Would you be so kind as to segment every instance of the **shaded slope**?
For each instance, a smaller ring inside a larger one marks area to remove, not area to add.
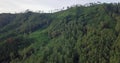
[[[11,58],[9,58],[11,63],[37,63],[119,63],[120,61],[119,56],[120,58],[120,50],[119,52],[120,46],[120,38],[119,40],[120,34],[120,8],[120,4],[107,4],[103,3],[105,4],[92,4],[89,6],[78,6],[72,7],[66,10],[50,14],[42,14],[29,12],[27,13],[16,15],[14,16],[17,16],[13,18],[9,24],[4,24],[7,26],[3,26],[1,29],[1,35],[4,34],[4,31],[7,30],[12,33],[14,34],[13,31],[15,31],[16,35],[14,36],[7,34],[5,34],[9,36],[1,37],[5,39],[12,37],[15,37],[19,35],[23,35],[22,36],[30,39],[34,39],[32,42],[28,43],[30,45],[21,49],[17,50],[18,57],[14,57],[15,54],[12,54]],[[11,26],[15,26],[15,28],[13,27]],[[24,42],[27,43],[28,41]],[[7,42],[6,39],[5,42]],[[6,57],[5,60],[7,60]],[[23,42],[22,40],[21,43]],[[12,52],[14,51],[9,51]]]

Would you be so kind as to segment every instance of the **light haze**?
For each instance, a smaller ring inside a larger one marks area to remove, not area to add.
[[[120,0],[0,0],[0,13],[9,13],[22,12],[26,10],[27,9],[29,9],[33,11],[37,11],[42,10],[46,12],[51,11],[49,10],[60,9],[64,7],[66,8],[67,6],[71,6],[76,4],[80,4],[83,5],[87,3],[91,3],[98,2],[98,1],[102,3],[104,2],[108,3],[112,3],[110,2],[115,3],[116,1],[116,3],[120,2]]]

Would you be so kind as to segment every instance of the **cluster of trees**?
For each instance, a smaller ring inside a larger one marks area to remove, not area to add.
[[[120,3],[109,4],[103,3],[105,4],[91,4],[88,6],[79,6],[77,5],[66,10],[61,11],[54,13],[36,13],[30,12],[19,14],[1,14],[0,17],[0,28],[1,26],[0,33],[0,50],[1,48],[0,55],[0,62],[5,63],[3,62],[20,63],[120,63],[120,14]]]
[[[33,38],[30,38],[29,34],[30,36],[30,32],[31,33],[39,29],[43,29],[47,27],[48,27],[48,26],[50,23],[52,19],[49,16],[49,14],[43,13],[34,13],[30,11],[26,11],[25,13],[11,14],[0,14],[0,50],[1,48],[0,55],[0,63],[8,63],[14,59],[20,59],[29,54],[32,55],[28,52],[30,51],[28,49],[23,55],[20,51],[24,50],[24,48],[26,48],[31,45],[31,44],[35,42]]]

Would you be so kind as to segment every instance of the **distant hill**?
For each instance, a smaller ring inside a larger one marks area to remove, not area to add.
[[[104,3],[102,4],[91,4],[88,6],[82,6],[78,5],[71,7],[66,10],[62,10],[58,12],[52,13],[37,13],[29,11],[24,13],[20,13],[14,14],[6,13],[0,14],[0,63],[120,63],[120,3],[112,3],[106,4],[108,3]]]

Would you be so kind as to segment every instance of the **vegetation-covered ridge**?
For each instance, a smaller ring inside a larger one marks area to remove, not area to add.
[[[77,5],[72,7],[67,8],[69,9],[53,13],[36,13],[29,11],[28,11],[24,13],[11,14],[7,13],[0,14],[0,63],[120,63],[120,3],[116,3],[112,4],[113,3],[106,4],[108,3],[105,3],[101,4],[91,4],[88,6],[81,6]]]

